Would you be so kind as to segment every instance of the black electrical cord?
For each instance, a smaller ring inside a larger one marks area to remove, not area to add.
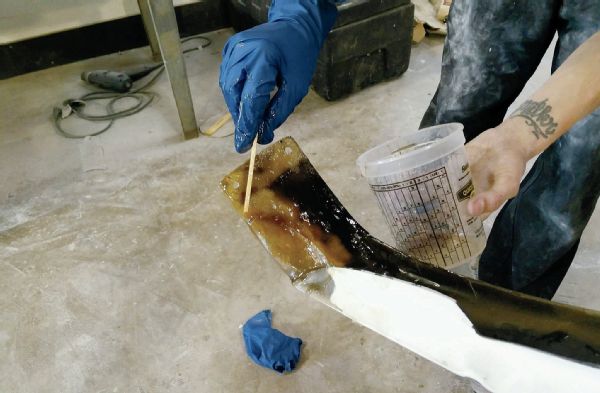
[[[153,85],[165,69],[163,62],[147,81],[141,86],[129,92],[123,93],[119,93],[107,91],[96,91],[85,94],[78,98],[65,100],[63,103],[63,108],[54,108],[52,117],[55,126],[58,132],[63,136],[67,138],[76,139],[99,135],[110,129],[115,120],[135,114],[141,111],[149,105],[158,94],[145,90]],[[99,130],[86,134],[72,133],[65,130],[61,124],[63,119],[72,114],[82,119],[94,122],[108,121],[107,125]],[[84,109],[87,103],[98,100],[109,100],[105,106],[105,114],[97,115],[86,113]],[[198,35],[182,38],[182,43],[197,39],[204,40],[200,47],[189,48],[183,51],[184,54],[197,50],[208,47],[212,42],[209,38]],[[119,111],[115,110],[115,104],[119,101],[126,98],[130,98],[137,102],[125,109]],[[67,113],[63,114],[66,109]]]

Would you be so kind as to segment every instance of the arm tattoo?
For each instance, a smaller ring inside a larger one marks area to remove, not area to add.
[[[518,117],[524,118],[527,125],[532,127],[531,132],[537,139],[544,138],[548,138],[549,135],[553,134],[558,126],[551,115],[552,106],[548,105],[546,98],[542,101],[527,100],[510,116],[511,118]]]

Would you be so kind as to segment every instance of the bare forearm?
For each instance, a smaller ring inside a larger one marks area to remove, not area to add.
[[[497,127],[498,131],[512,134],[526,158],[531,158],[540,153],[566,132],[578,121],[600,106],[600,31],[581,45],[561,66],[536,93],[523,103],[510,117]]]

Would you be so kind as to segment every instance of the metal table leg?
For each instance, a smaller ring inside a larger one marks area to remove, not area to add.
[[[140,12],[146,33],[150,46],[152,52],[153,60],[157,61],[161,61],[161,56],[159,47],[157,39],[157,35],[152,20],[151,12],[147,0],[138,0],[138,4]]]
[[[191,94],[188,82],[180,41],[173,3],[169,0],[138,0],[142,14],[146,25],[146,19],[143,15],[145,10],[150,12],[145,12],[149,17],[149,22],[147,32],[152,46],[152,34],[161,54],[172,89],[182,126],[185,139],[198,138],[199,130],[196,121]]]

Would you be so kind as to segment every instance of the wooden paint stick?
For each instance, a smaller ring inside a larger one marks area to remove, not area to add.
[[[250,159],[246,189],[245,197],[244,206],[243,210],[244,214],[248,212],[249,208],[250,198],[252,185],[254,166],[256,153],[258,134],[254,140],[251,149],[250,155]]]
[[[204,131],[203,132],[204,135],[211,136],[215,133],[224,125],[230,120],[231,120],[231,116],[229,112],[228,112],[220,118],[208,128]]]

